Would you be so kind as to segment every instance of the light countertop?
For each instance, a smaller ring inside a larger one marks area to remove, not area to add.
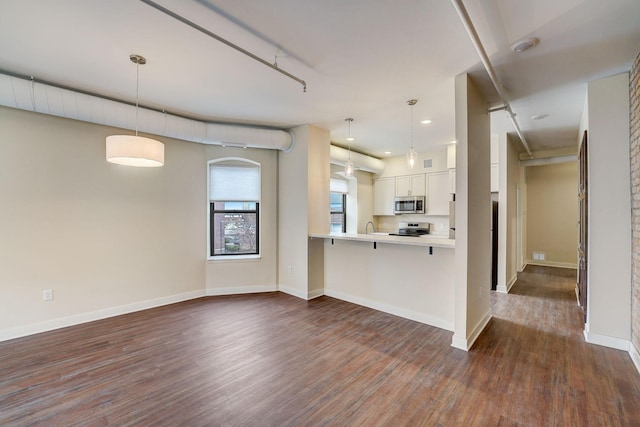
[[[418,237],[396,236],[391,236],[386,233],[357,234],[353,233],[330,233],[328,234],[312,234],[308,237],[315,238],[345,240],[391,244],[419,246],[426,247],[455,248],[455,240],[444,237],[429,235],[425,235]]]

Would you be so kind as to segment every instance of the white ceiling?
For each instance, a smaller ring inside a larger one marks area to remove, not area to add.
[[[156,0],[159,4],[271,62],[277,58],[278,67],[307,81],[306,94],[300,84],[141,2],[132,0],[0,0],[0,69],[128,101],[135,100],[135,66],[127,59],[132,52],[147,57],[147,64],[140,69],[140,104],[208,121],[234,122],[285,128],[308,123],[330,130],[332,141],[346,146],[347,127],[344,118],[354,117],[350,133],[357,138],[352,148],[380,157],[403,154],[410,146],[410,109],[406,101],[414,97],[420,101],[414,108],[414,147],[419,151],[454,140],[454,76],[469,71],[492,102],[498,100],[450,0]],[[640,0],[463,0],[508,95],[520,125],[533,150],[575,146],[588,81],[629,70],[633,60],[640,51]],[[539,46],[516,55],[509,45],[528,35],[540,38]],[[549,114],[544,120],[530,120],[536,114]],[[425,126],[417,121],[426,118],[434,122]],[[513,131],[505,120],[495,120],[502,125]]]

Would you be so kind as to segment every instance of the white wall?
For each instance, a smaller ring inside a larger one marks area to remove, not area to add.
[[[278,172],[277,163],[277,152],[273,150],[257,149],[227,148],[216,146],[206,146],[204,167],[206,172],[207,161],[221,158],[234,157],[249,159],[260,163],[261,167],[260,238],[260,259],[231,259],[210,260],[206,261],[206,293],[210,295],[240,293],[272,291],[277,290],[277,193]],[[208,205],[208,199],[206,195],[204,203]],[[208,210],[203,214],[208,215]]]
[[[486,101],[475,87],[467,74],[456,76],[455,82],[456,94],[456,196],[455,309],[454,333],[452,346],[468,350],[490,319],[489,292],[491,284],[491,214],[490,177],[490,124]]]
[[[629,145],[629,74],[625,73],[588,83],[587,93],[587,112],[585,117],[588,134],[588,171],[589,177],[588,200],[588,291],[586,336],[588,341],[612,346],[621,345],[630,340],[631,310],[631,223]]]
[[[319,239],[313,239],[320,242],[324,241],[325,250],[324,255],[326,279],[325,294],[337,298],[449,330],[453,330],[454,304],[454,271],[455,258],[454,249],[435,247],[431,256],[427,247],[378,243],[375,250],[372,242],[363,242],[343,240]]]
[[[206,244],[206,162],[202,145],[164,138],[166,163],[162,168],[133,168],[111,164],[105,161],[105,137],[123,131],[112,128],[0,107],[0,194],[2,198],[0,219],[0,339],[34,332],[202,295],[205,270]],[[41,292],[46,289],[53,289],[54,301],[43,302]]]

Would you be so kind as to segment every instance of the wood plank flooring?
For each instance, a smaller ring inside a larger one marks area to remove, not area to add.
[[[527,267],[508,296],[492,293],[493,320],[469,353],[450,347],[452,333],[327,297],[305,301],[280,293],[205,298],[0,343],[0,426],[152,425],[157,426],[542,426],[640,426],[640,378],[627,353],[584,343],[581,316],[575,300],[575,270]]]

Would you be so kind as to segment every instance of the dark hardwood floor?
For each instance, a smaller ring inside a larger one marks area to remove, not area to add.
[[[0,426],[148,425],[195,426],[376,426],[640,426],[640,378],[627,353],[584,343],[580,313],[575,301],[575,270],[527,267],[508,296],[492,293],[493,319],[469,353],[450,347],[452,333],[327,297],[307,302],[281,293],[205,298],[0,343]]]

